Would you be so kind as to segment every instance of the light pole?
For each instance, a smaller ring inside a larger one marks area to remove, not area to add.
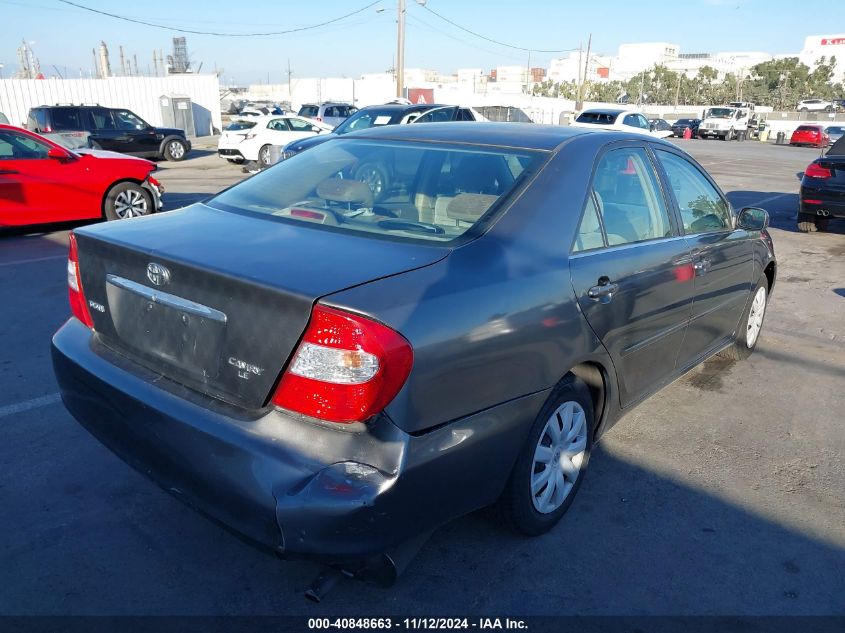
[[[396,78],[396,97],[399,98],[403,97],[404,81],[404,60],[405,38],[405,13],[406,9],[405,0],[398,0],[397,13],[397,55]]]

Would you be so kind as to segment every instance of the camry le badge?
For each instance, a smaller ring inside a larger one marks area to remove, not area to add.
[[[162,286],[167,284],[170,280],[170,273],[169,269],[162,265],[154,262],[148,264],[146,271],[147,277],[151,283],[157,286]]]

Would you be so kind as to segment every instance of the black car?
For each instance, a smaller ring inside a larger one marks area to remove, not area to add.
[[[777,269],[765,210],[748,208],[737,213],[698,162],[671,143],[642,135],[515,123],[433,123],[369,127],[298,154],[202,203],[156,217],[85,227],[73,233],[68,264],[72,316],[53,337],[52,360],[65,406],[97,439],[171,493],[281,556],[313,558],[367,577],[394,578],[389,566],[402,562],[424,534],[456,517],[496,503],[499,517],[520,534],[538,535],[552,528],[571,504],[586,471],[594,442],[636,404],[715,353],[744,359],[757,344]],[[394,168],[401,180],[381,202],[353,175],[360,165],[387,159],[414,169]]]
[[[654,132],[672,131],[672,126],[665,119],[661,118],[653,118],[649,120],[650,130]]]
[[[124,153],[135,156],[178,161],[183,160],[192,147],[186,137],[184,130],[154,127],[128,109],[103,107],[98,105],[56,105],[52,106],[41,106],[30,109],[26,126],[31,131],[42,134],[70,132],[74,131],[88,133],[88,147]]]
[[[293,141],[285,146],[281,154],[281,159],[285,160],[307,149],[320,145],[329,140],[353,132],[383,126],[414,123],[424,112],[447,108],[439,104],[420,104],[414,105],[394,104],[363,107],[340,124],[330,134],[322,134]],[[408,168],[415,169],[415,165],[391,160],[390,156],[374,156],[371,160],[358,165],[353,177],[368,184],[373,192],[375,201],[379,201],[388,195],[391,188],[403,172],[407,172]],[[460,116],[459,108],[455,107],[455,111],[447,113],[451,117]]]
[[[674,136],[680,138],[684,136],[684,131],[688,128],[691,130],[692,138],[696,138],[701,120],[702,119],[694,119],[682,118],[684,119],[679,119],[671,126],[671,130]]]
[[[815,160],[807,167],[802,178],[799,197],[798,229],[803,232],[823,231],[827,229],[830,218],[845,218],[845,137],[841,137],[830,148],[825,155]]]
[[[323,134],[306,138],[291,142],[283,148],[282,159],[286,159],[298,153],[321,144],[333,138],[355,131],[387,125],[393,125],[413,122],[422,113],[430,109],[444,107],[439,104],[419,104],[415,105],[395,104],[387,104],[364,107],[351,115],[341,123],[329,134]]]

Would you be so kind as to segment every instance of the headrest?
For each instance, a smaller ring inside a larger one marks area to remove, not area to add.
[[[316,192],[320,198],[330,201],[345,203],[356,203],[363,207],[372,208],[374,201],[372,190],[364,183],[354,180],[347,180],[335,178],[330,178],[322,181],[317,185]]]
[[[469,222],[475,222],[496,202],[498,196],[485,194],[465,193],[460,193],[453,198],[449,203],[446,212],[448,218]]]

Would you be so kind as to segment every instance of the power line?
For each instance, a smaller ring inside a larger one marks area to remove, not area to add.
[[[494,55],[503,56],[515,60],[522,60],[524,57],[511,53],[504,53],[479,46],[459,37],[437,28],[415,16],[408,14],[407,19],[414,25],[423,27],[430,31],[451,39],[464,45],[483,52]]]
[[[207,35],[223,37],[252,37],[275,36],[316,29],[342,20],[362,12],[380,3],[382,0],[376,0],[354,11],[321,23],[279,31],[271,32],[239,33],[232,33],[196,30],[174,27],[120,15],[96,9],[67,0],[59,0],[59,2],[90,12],[124,21],[166,30],[198,35]]]
[[[488,37],[466,28],[443,16],[433,10],[426,5],[421,5],[420,6],[440,19],[461,30],[474,36],[498,45],[504,47],[527,52],[550,53],[556,53],[571,52],[577,50],[577,48],[567,49],[539,49],[522,47],[502,42]]]

